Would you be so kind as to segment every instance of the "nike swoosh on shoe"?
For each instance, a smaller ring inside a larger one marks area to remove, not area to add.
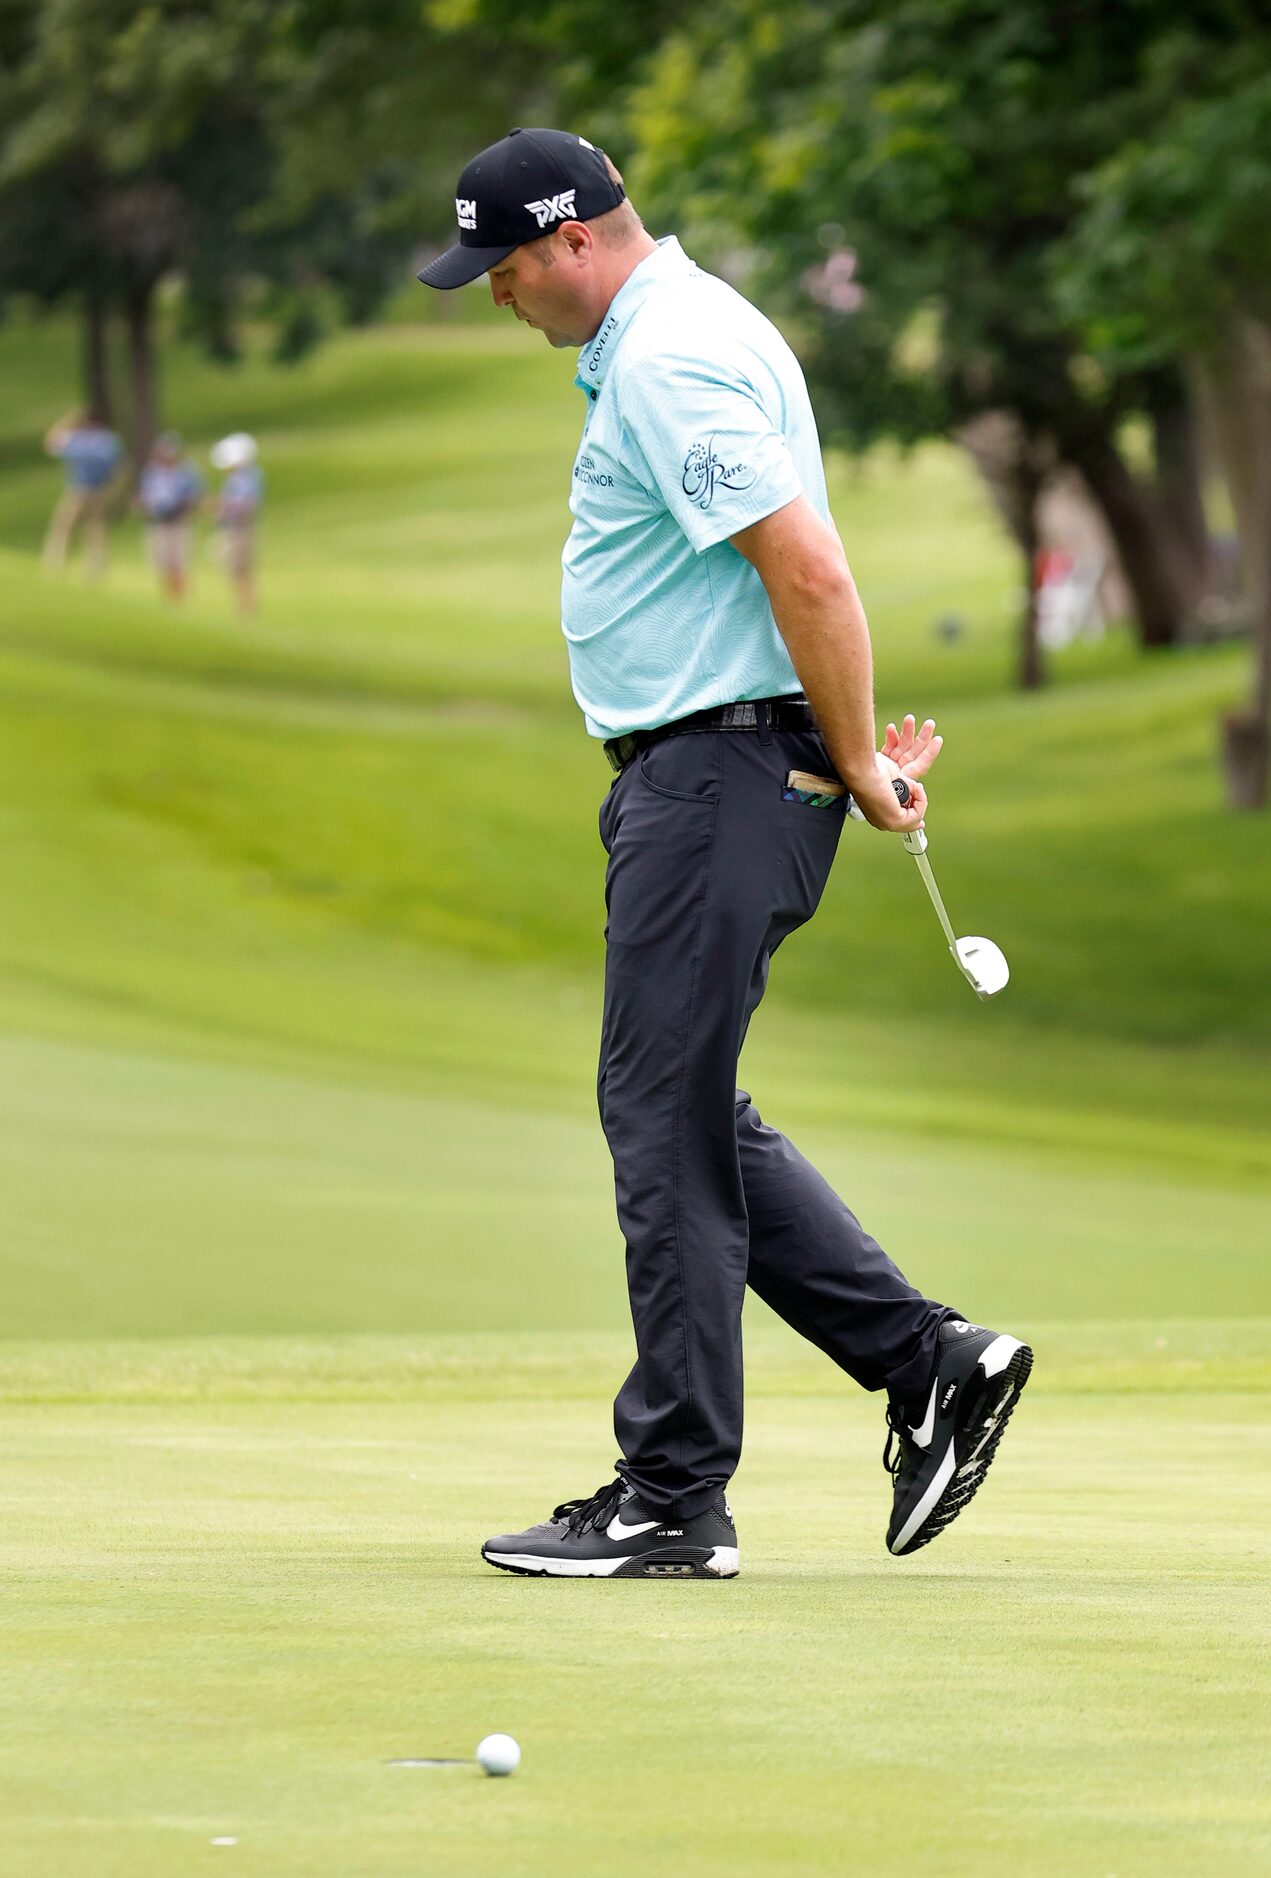
[[[930,1446],[934,1431],[935,1410],[936,1398],[940,1380],[938,1373],[933,1382],[925,1415],[919,1426],[910,1428],[911,1437],[915,1444],[925,1448]]]
[[[614,1543],[621,1543],[627,1539],[655,1529],[663,1523],[658,1518],[648,1522],[627,1525],[622,1521],[620,1515],[616,1514],[606,1529],[606,1536]]]

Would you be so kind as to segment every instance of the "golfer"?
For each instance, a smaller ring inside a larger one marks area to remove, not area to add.
[[[892,725],[876,751],[869,630],[828,506],[817,431],[799,364],[774,326],[728,285],[697,268],[673,237],[654,242],[625,198],[620,174],[584,137],[526,128],[476,155],[458,181],[459,242],[419,275],[430,286],[452,289],[487,273],[494,300],[559,348],[576,347],[585,418],[573,475],[561,605],[574,694],[616,774],[599,814],[606,853],[607,952],[598,1099],[613,1162],[638,1358],[616,1400],[617,1476],[588,1498],[565,1502],[543,1523],[486,1541],[483,1558],[513,1572],[575,1576],[735,1576],[739,1543],[725,1492],[742,1443],[742,1307],[746,1284],[862,1386],[888,1394],[886,1462],[895,1479],[888,1548],[908,1554],[935,1537],[965,1506],[982,1480],[1033,1361],[1021,1340],[977,1326],[915,1290],[820,1175],[735,1086],[738,1056],[777,947],[816,911],[852,799],[872,827],[894,834],[922,825],[925,777],[941,747],[933,723]]]

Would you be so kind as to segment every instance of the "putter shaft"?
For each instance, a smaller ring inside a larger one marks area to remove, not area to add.
[[[987,999],[1001,991],[1009,980],[1009,967],[1000,949],[993,942],[981,937],[958,938],[954,933],[926,855],[927,841],[923,830],[918,829],[901,836],[907,851],[914,857],[946,938],[951,956],[980,998]]]
[[[934,907],[951,950],[956,950],[956,937],[950,922],[929,862],[926,857],[926,837],[922,830],[903,835],[904,844],[916,861],[926,889]]]

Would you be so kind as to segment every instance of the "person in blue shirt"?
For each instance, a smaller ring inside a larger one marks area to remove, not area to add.
[[[50,428],[43,443],[47,453],[63,462],[66,474],[65,486],[51,519],[42,550],[44,566],[54,570],[65,565],[75,530],[83,532],[85,572],[96,581],[107,571],[109,510],[113,484],[124,460],[123,443],[97,410],[89,409],[70,413]]]
[[[192,519],[199,506],[204,488],[203,478],[194,463],[186,454],[181,436],[170,430],[158,438],[139,480],[135,505],[145,520],[148,551],[164,590],[172,599],[181,599],[187,591],[192,544]]]
[[[627,201],[619,172],[587,139],[551,129],[516,131],[469,162],[456,191],[459,242],[421,272],[426,284],[449,289],[487,273],[494,301],[560,348],[577,348],[584,428],[573,469],[561,606],[574,693],[615,774],[598,822],[608,859],[605,987],[597,1097],[613,1166],[638,1360],[616,1399],[617,1476],[534,1526],[489,1539],[481,1550],[491,1565],[532,1575],[729,1578],[738,1571],[737,1533],[725,1493],[742,1441],[742,1302],[747,1285],[865,1389],[886,1391],[892,1503],[887,1549],[908,1554],[940,1534],[976,1492],[1033,1363],[1022,1340],[975,1324],[915,1289],[817,1171],[735,1085],[739,1054],[778,947],[816,911],[849,810],[887,834],[920,829],[928,806],[923,781],[942,747],[932,720],[891,725],[877,748],[868,623],[828,507],[815,421],[798,361],[776,328],[730,286],[699,269],[673,238],[654,242]]]
[[[232,584],[240,613],[254,613],[257,602],[255,580],[256,526],[264,497],[264,477],[258,461],[258,450],[254,439],[246,433],[233,433],[216,443],[210,452],[213,467],[226,473],[216,499],[215,511],[221,559]]]

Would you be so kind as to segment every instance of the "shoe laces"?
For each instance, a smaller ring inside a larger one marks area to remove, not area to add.
[[[569,1530],[580,1535],[587,1531],[609,1523],[622,1500],[627,1484],[620,1476],[608,1482],[589,1497],[564,1503],[556,1507],[552,1516],[554,1522],[564,1521]]]
[[[886,1411],[887,1434],[883,1455],[883,1463],[886,1470],[895,1478],[901,1472],[906,1464],[910,1430],[906,1421],[903,1405],[889,1400]]]

